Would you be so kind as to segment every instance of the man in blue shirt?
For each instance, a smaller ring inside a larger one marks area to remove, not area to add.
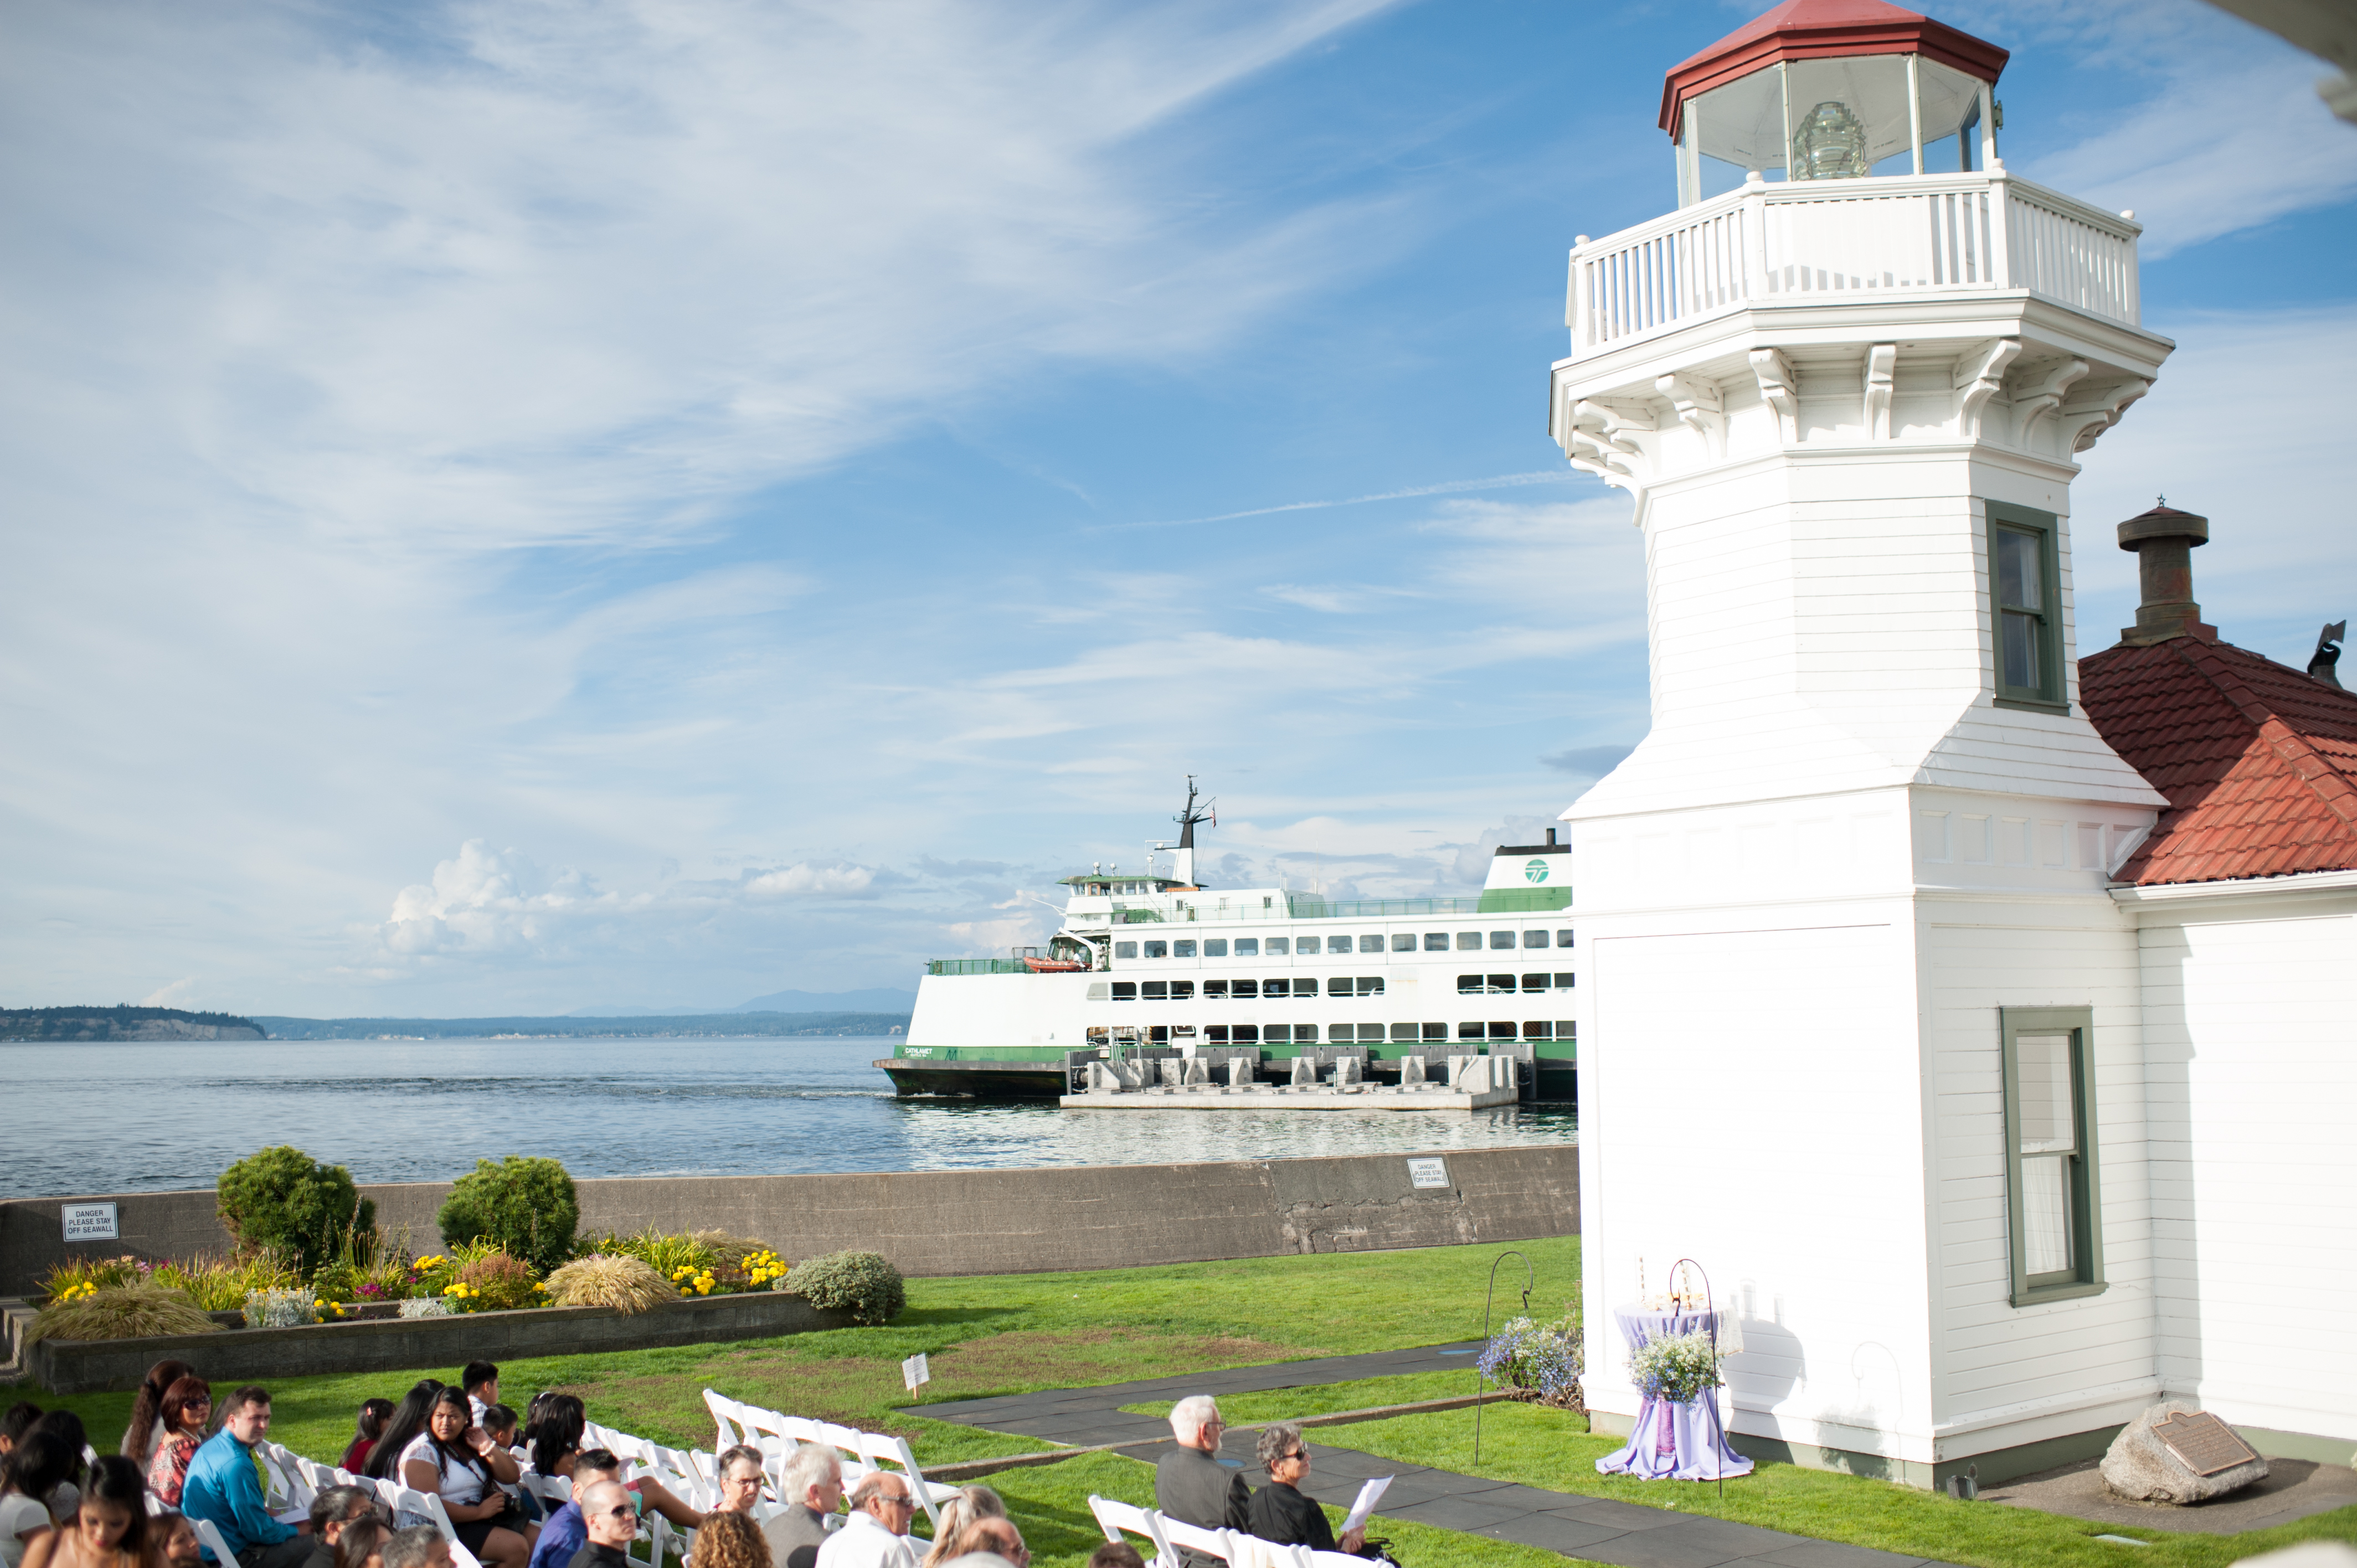
[[[554,1511],[543,1526],[528,1568],[566,1568],[587,1541],[586,1521],[577,1502],[591,1485],[606,1480],[620,1481],[624,1463],[609,1450],[599,1448],[576,1453],[571,1482],[573,1499]]]
[[[199,1447],[191,1459],[183,1490],[181,1509],[187,1516],[211,1521],[237,1559],[237,1568],[297,1568],[312,1551],[308,1520],[292,1527],[271,1515],[254,1464],[253,1449],[265,1436],[271,1422],[270,1397],[263,1387],[248,1385],[234,1391],[224,1403],[221,1429]]]

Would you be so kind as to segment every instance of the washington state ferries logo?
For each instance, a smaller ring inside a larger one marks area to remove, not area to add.
[[[1542,858],[1534,858],[1526,863],[1524,873],[1527,881],[1534,884],[1543,883],[1547,879],[1548,872],[1547,863]]]

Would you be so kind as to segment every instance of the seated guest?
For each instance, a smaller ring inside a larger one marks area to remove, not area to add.
[[[372,1512],[344,1524],[339,1535],[334,1559],[334,1568],[382,1568],[382,1548],[393,1532],[379,1514]]]
[[[953,1555],[947,1560],[963,1568],[1027,1568],[1031,1557],[1016,1525],[1004,1516],[983,1516],[961,1530],[951,1545]]]
[[[576,1500],[581,1508],[587,1530],[587,1541],[567,1568],[628,1568],[627,1549],[637,1531],[637,1512],[628,1494],[617,1482],[602,1479],[577,1492]]]
[[[465,1394],[447,1386],[435,1395],[425,1429],[401,1452],[398,1474],[400,1484],[420,1491],[437,1493],[460,1541],[490,1568],[526,1568],[538,1529],[523,1520],[514,1502],[496,1483],[518,1480],[522,1471],[514,1459],[474,1423]]]
[[[380,1397],[364,1401],[358,1412],[355,1436],[343,1454],[339,1467],[353,1475],[362,1474],[372,1446],[382,1434],[395,1410],[393,1402]]]
[[[960,1553],[959,1539],[972,1524],[985,1518],[1006,1518],[1004,1501],[988,1487],[976,1484],[963,1488],[939,1509],[932,1547],[926,1554],[919,1568],[941,1568]]]
[[[448,1545],[436,1525],[427,1524],[398,1530],[386,1539],[381,1550],[382,1568],[453,1568]]]
[[[1297,1489],[1310,1470],[1310,1456],[1297,1424],[1281,1422],[1263,1430],[1255,1454],[1269,1474],[1270,1484],[1251,1494],[1248,1531],[1264,1541],[1330,1552],[1339,1549],[1322,1506]],[[1343,1536],[1339,1550],[1360,1555],[1365,1541],[1363,1525]]]
[[[513,1456],[518,1446],[519,1423],[516,1412],[505,1405],[493,1403],[484,1409],[479,1423],[495,1445]],[[544,1520],[546,1511],[538,1495],[516,1482],[503,1482],[500,1486],[515,1502],[523,1518],[531,1523]]]
[[[761,1451],[748,1444],[738,1444],[721,1452],[715,1460],[718,1501],[715,1511],[750,1514],[760,1500],[765,1480]]]
[[[79,1415],[65,1409],[48,1411],[35,1421],[27,1434],[50,1434],[58,1438],[73,1456],[72,1471],[68,1479],[51,1491],[46,1498],[54,1523],[61,1527],[74,1520],[79,1508],[80,1487],[88,1466],[84,1455],[91,1447],[84,1425]]]
[[[30,1542],[55,1528],[46,1499],[72,1476],[81,1455],[68,1450],[62,1441],[51,1434],[27,1432],[16,1442],[5,1459],[0,1459],[0,1565],[17,1568]]]
[[[4,1414],[0,1414],[0,1458],[5,1458],[13,1449],[16,1444],[43,1413],[38,1406],[21,1401],[10,1406]]]
[[[174,1511],[153,1515],[150,1523],[150,1532],[160,1541],[163,1559],[167,1568],[201,1568],[202,1559],[200,1542],[193,1526],[185,1516]]]
[[[377,1517],[374,1495],[357,1487],[338,1485],[326,1487],[315,1495],[308,1510],[308,1521],[315,1544],[305,1568],[337,1568],[342,1539],[348,1529],[364,1521],[373,1524]]]
[[[180,1504],[184,1484],[191,1461],[206,1438],[212,1401],[209,1384],[190,1373],[175,1380],[160,1402],[156,1425],[157,1437],[146,1470],[146,1485],[163,1502],[177,1509]]]
[[[202,1519],[214,1526],[242,1568],[296,1568],[310,1555],[309,1521],[292,1527],[277,1520],[267,1508],[253,1450],[266,1436],[271,1422],[271,1402],[266,1390],[250,1384],[232,1392],[222,1407],[220,1429],[202,1444],[187,1469],[180,1509],[191,1519]]]
[[[917,1555],[909,1536],[917,1505],[904,1477],[895,1472],[877,1470],[862,1477],[849,1495],[853,1511],[844,1527],[830,1535],[818,1552],[815,1568],[916,1568]]]
[[[1125,1541],[1100,1544],[1088,1560],[1087,1568],[1145,1568],[1144,1559],[1136,1548]]]
[[[698,1532],[684,1568],[773,1568],[770,1552],[760,1529],[747,1512],[723,1509],[709,1514]]]
[[[619,1481],[626,1464],[610,1451],[601,1448],[575,1453],[570,1478],[573,1498],[551,1511],[534,1548],[529,1568],[566,1568],[587,1541],[586,1525],[579,1500],[587,1487],[605,1480]]]
[[[106,1455],[91,1466],[73,1519],[36,1540],[25,1549],[24,1568],[161,1568],[160,1535],[151,1535],[140,1466],[121,1455]]]
[[[486,1409],[499,1402],[500,1369],[495,1364],[476,1359],[467,1364],[460,1373],[459,1387],[467,1396],[475,1425],[482,1425]]]
[[[398,1403],[391,1416],[386,1419],[380,1435],[372,1442],[359,1474],[368,1478],[402,1484],[398,1472],[401,1455],[426,1427],[428,1412],[444,1386],[438,1380],[425,1379],[414,1385]]]
[[[1207,1530],[1246,1530],[1251,1489],[1238,1468],[1231,1468],[1215,1458],[1225,1429],[1214,1400],[1200,1394],[1178,1402],[1168,1416],[1178,1445],[1157,1458],[1156,1506],[1162,1514]],[[1181,1548],[1180,1556],[1189,1568],[1211,1568],[1218,1559]]]
[[[780,1511],[761,1526],[775,1568],[814,1568],[818,1552],[841,1520],[836,1511],[844,1500],[839,1454],[830,1446],[802,1443],[786,1458],[781,1467],[780,1487]]]
[[[167,1429],[158,1423],[163,1402],[173,1384],[181,1378],[193,1375],[194,1369],[186,1363],[167,1359],[155,1364],[146,1374],[135,1394],[131,1416],[118,1452],[145,1468]]]
[[[542,1413],[531,1448],[534,1470],[543,1476],[560,1475],[570,1477],[587,1426],[586,1410],[577,1395],[555,1394],[541,1406]],[[703,1515],[652,1477],[640,1477],[622,1483],[634,1496],[634,1505],[653,1509],[673,1523],[692,1530],[703,1522]]]

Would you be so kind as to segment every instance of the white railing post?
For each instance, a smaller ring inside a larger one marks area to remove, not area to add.
[[[1768,269],[1766,242],[1766,185],[1756,171],[1749,171],[1740,210],[1745,230],[1743,240],[1743,269],[1739,298],[1746,302],[1765,300],[1768,294]]]
[[[2011,195],[2007,177],[2000,170],[1989,175],[1990,274],[1993,285],[2001,288],[2026,286],[2018,283],[2011,240]]]
[[[1578,246],[1575,245],[1568,256],[1566,290],[1567,294],[1566,323],[1572,334],[1572,351],[1575,357],[1584,352],[1589,345],[1587,325],[1586,292],[1582,286],[1582,267]]]

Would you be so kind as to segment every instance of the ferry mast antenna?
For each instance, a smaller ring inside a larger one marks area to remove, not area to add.
[[[1182,830],[1176,846],[1157,845],[1176,849],[1174,877],[1178,882],[1189,886],[1198,886],[1194,866],[1195,830],[1200,823],[1216,826],[1216,802],[1208,799],[1198,803],[1199,792],[1195,775],[1187,775],[1188,792],[1185,805],[1175,820]]]

